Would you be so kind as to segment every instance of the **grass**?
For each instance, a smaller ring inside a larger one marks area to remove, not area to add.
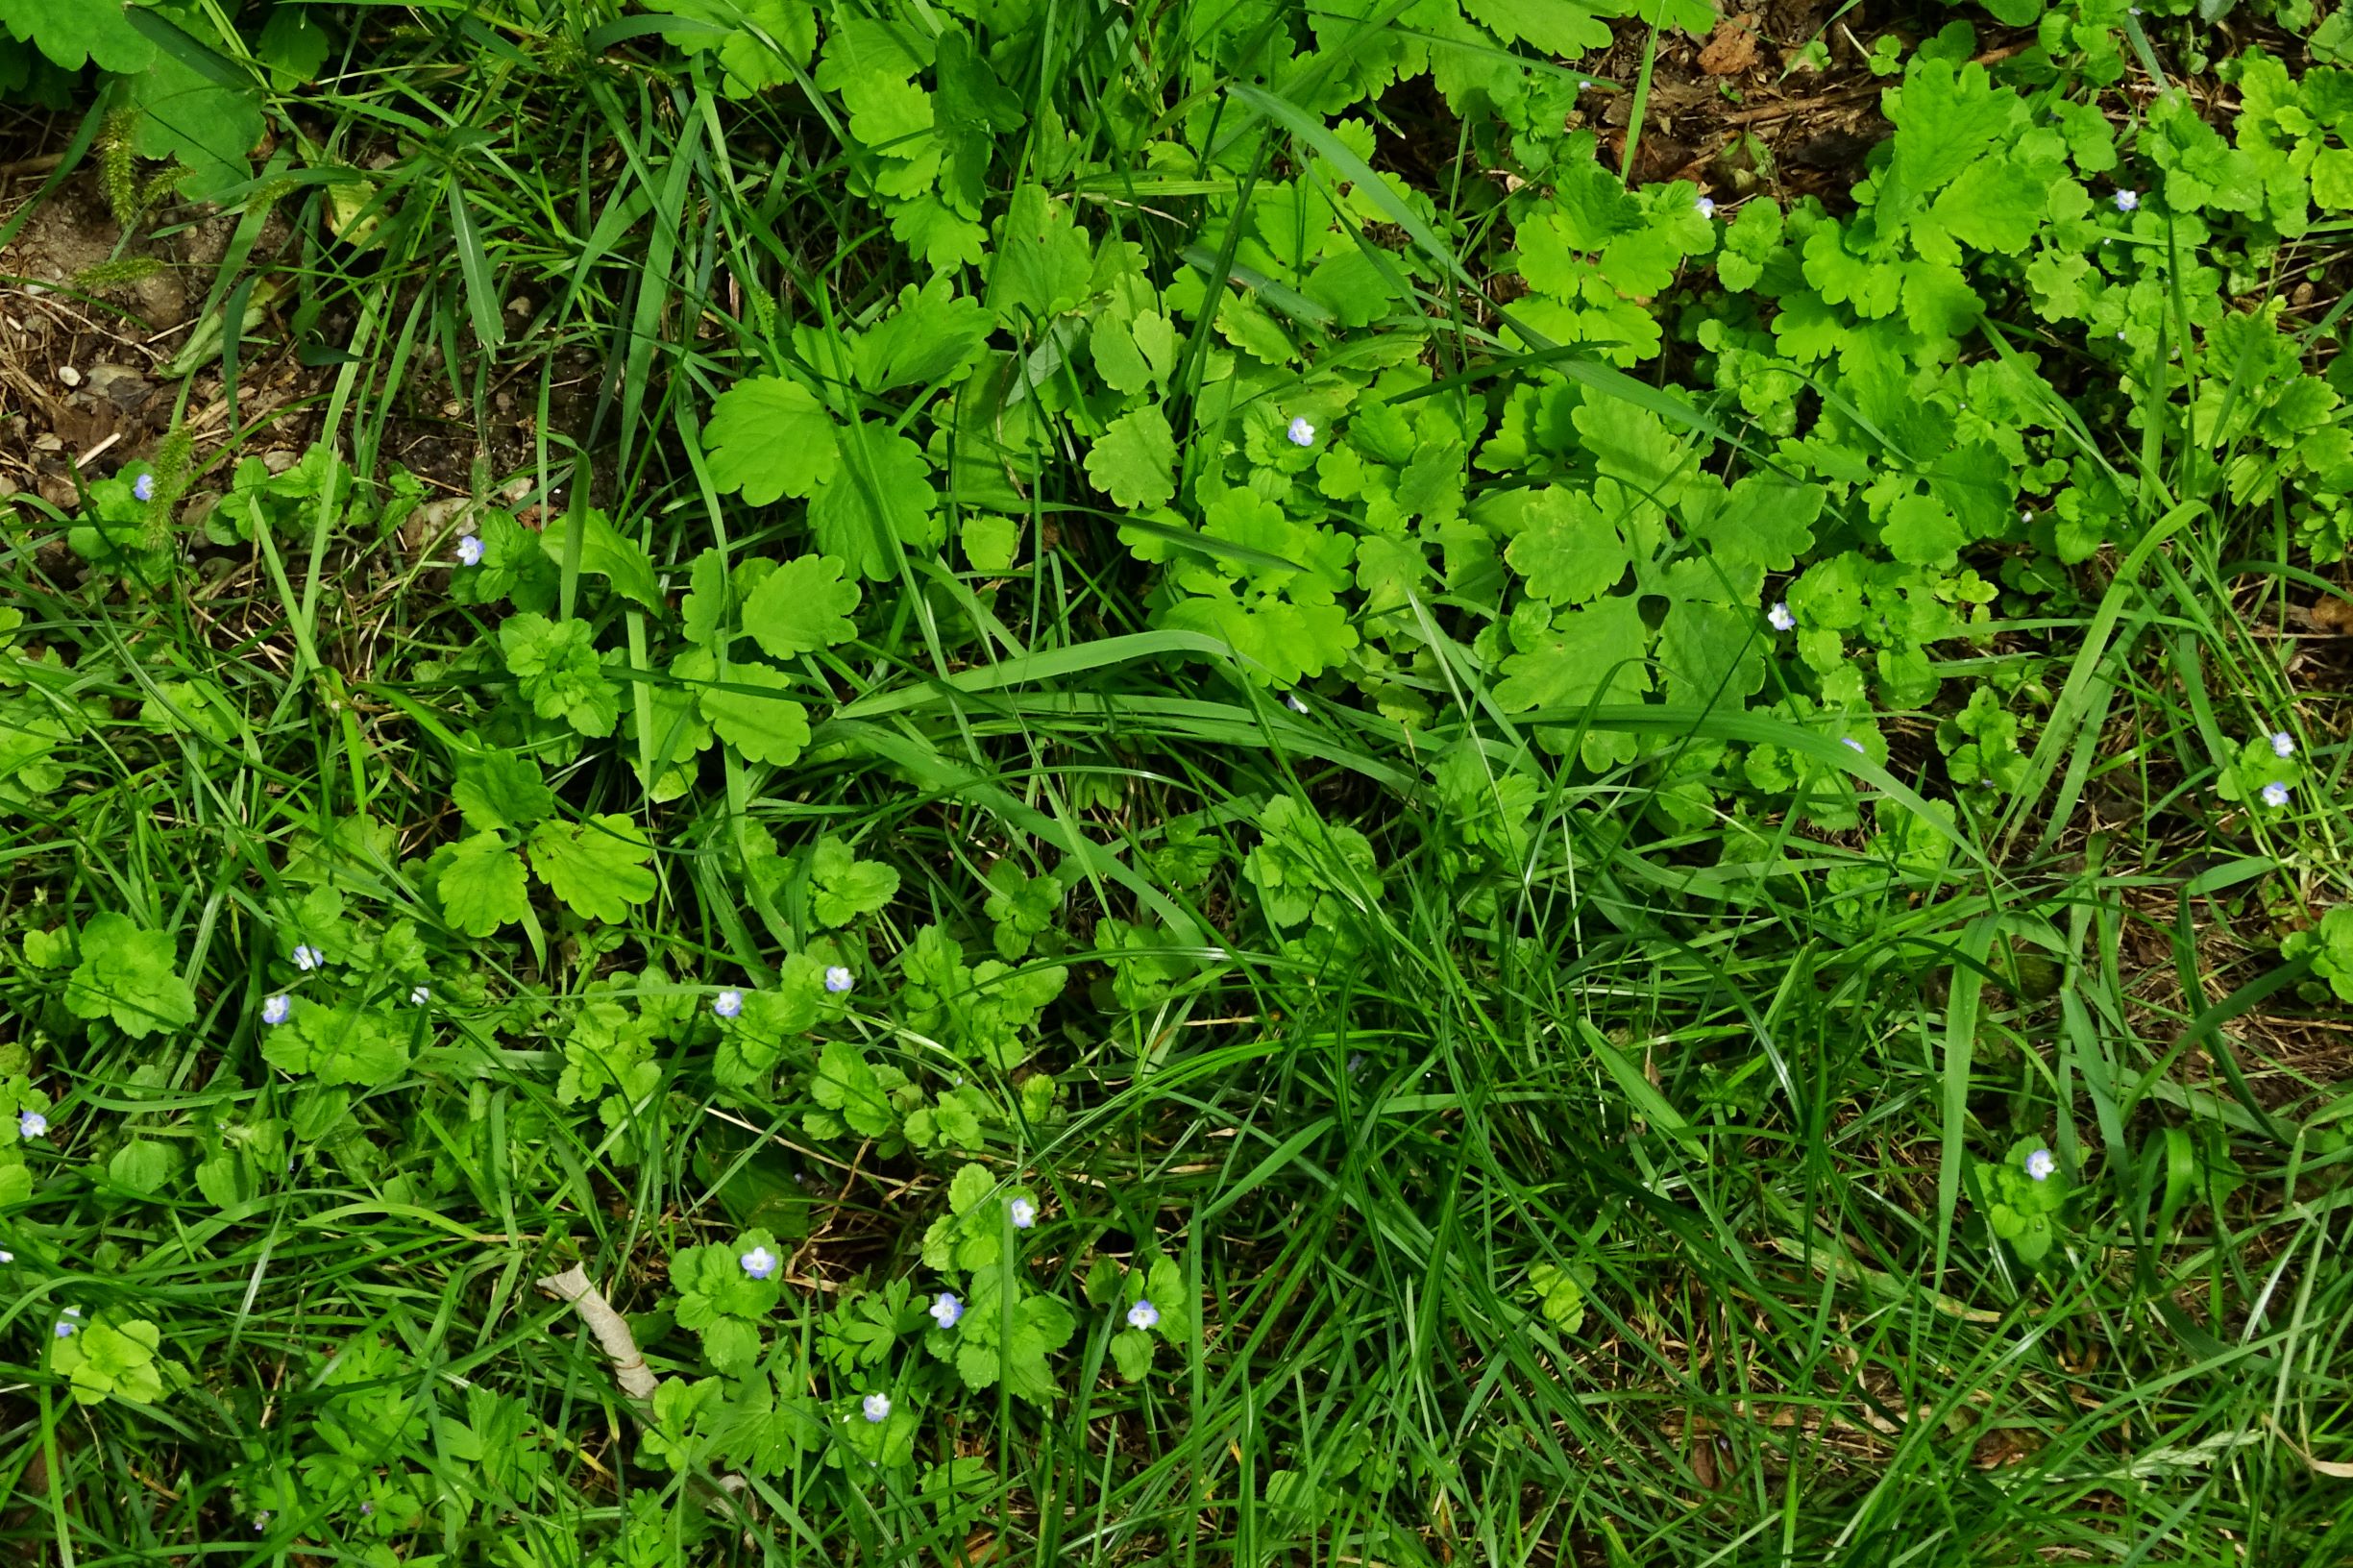
[[[32,1179],[0,1210],[0,1539],[28,1561],[2316,1564],[2353,1558],[2342,1347],[2353,1275],[2342,1265],[2344,1009],[2277,942],[2344,896],[2342,710],[2330,648],[2283,631],[2341,568],[2220,477],[2236,450],[2184,439],[2086,368],[2048,449],[2112,476],[2126,522],[2113,549],[2061,565],[2027,546],[1982,550],[2047,590],[1931,649],[1935,701],[1869,705],[1860,758],[1802,710],[1764,705],[1820,683],[1777,652],[1755,703],[1601,692],[1516,707],[1459,579],[1350,601],[1370,636],[1344,669],[1287,686],[1169,621],[1177,568],[1294,564],[1179,524],[1156,570],[1116,526],[1135,509],[1090,488],[1075,344],[1050,321],[1008,353],[1055,422],[999,410],[987,456],[1017,478],[1016,569],[979,571],[958,527],[865,585],[856,636],[793,667],[810,701],[809,747],[771,766],[739,743],[689,759],[678,789],[650,783],[693,723],[669,631],[704,548],[783,559],[807,550],[807,507],[743,502],[703,441],[715,400],[756,374],[807,373],[884,433],[920,434],[957,385],[860,383],[847,368],[903,287],[925,280],[884,230],[836,87],[727,92],[693,31],[590,5],[386,12],[351,20],[312,79],[264,93],[277,143],[215,275],[190,283],[225,334],[179,384],[174,423],[225,403],[193,493],[227,490],[235,460],[324,443],[358,477],[227,539],[146,591],[61,543],[74,510],[17,497],[4,600],[20,612],[1,778],[10,1044],[51,1103]],[[1272,7],[1222,53],[1175,47],[1200,12],[1080,10],[1008,36],[998,74],[1023,127],[993,138],[989,208],[1041,169],[1143,273],[1243,266],[1211,199],[1352,168],[1309,84],[1269,85],[1265,40],[1298,20]],[[1563,372],[1713,453],[1769,455],[1755,410],[1515,340],[1486,291],[1507,222],[1482,155],[1506,133],[1406,93],[1353,110],[1451,177],[1419,207],[1385,189],[1342,223],[1407,284],[1357,348],[1420,331],[1438,413]],[[453,514],[400,506],[392,465],[425,466],[429,499],[502,498],[544,527],[594,503],[663,579],[636,603],[585,546],[554,552],[549,614],[593,621],[622,722],[601,738],[534,721],[510,696],[499,625],[446,569]],[[460,824],[457,764],[485,750],[532,756],[569,821],[615,812],[650,832],[652,888],[616,919],[582,919],[541,888],[530,918],[486,940],[452,920],[431,857]],[[788,954],[837,953],[858,989],[820,1029],[938,1100],[968,1077],[997,1112],[985,1137],[912,1151],[810,1118],[837,1111],[808,1075],[724,1083],[709,997],[789,984]],[[968,1384],[919,1346],[923,1252],[967,1159],[1036,1194],[1019,1289],[1066,1304],[1047,1398]],[[1053,878],[1052,911],[1011,970],[1068,968],[1010,1061],[955,1042],[985,1025],[920,1000],[918,933],[959,935],[968,965],[1007,919],[995,870]],[[170,934],[198,1016],[137,1034],[69,1011],[33,932],[82,930],[100,911]],[[690,1247],[770,1234],[786,1255],[760,1377],[715,1379],[669,1261]],[[323,1082],[264,1056],[263,998],[346,994],[391,1022],[403,1067],[376,1083]],[[79,1402],[55,1360],[65,1307],[158,1329],[159,1398]],[[431,986],[428,1007],[388,956],[337,959],[331,983],[287,964],[305,895],[344,894],[355,942],[406,920]],[[1993,1170],[2045,1141],[2073,1193],[2040,1266],[1989,1229]],[[1209,313],[1180,324],[1164,389],[1196,468],[1246,427],[1213,376]],[[1116,1376],[1123,1264],[1172,1263],[1201,1332],[1162,1336],[1151,1375]],[[533,1283],[577,1261],[671,1382],[633,1404],[571,1309]],[[1973,788],[1938,724],[1992,689],[2031,718],[2006,787]],[[849,922],[816,915],[813,873],[795,857],[821,834],[889,869],[895,893]],[[2306,771],[2283,812],[2216,798],[2243,738],[2286,727]],[[844,1433],[878,1384],[919,1418],[905,1461],[876,1464]],[[1266,861],[1277,801],[1307,828],[1286,843],[1316,912],[1275,919]],[[2252,399],[2255,375],[2177,309],[2185,371]],[[296,401],[257,413],[250,380],[291,355],[311,372]],[[1724,746],[1800,778],[1752,790],[1701,772]],[[1334,77],[1410,35],[1392,11],[1331,54]],[[208,18],[208,48],[242,63],[257,46],[233,12]],[[1303,338],[1325,306],[1297,289],[1262,290]],[[1134,921],[1136,957],[1115,968],[1093,945],[1114,919]],[[617,1087],[629,1049],[659,1069],[651,1092]],[[633,1046],[588,1024],[598,1005],[642,1026]],[[1896,433],[1863,439],[1875,465],[1913,461]],[[1470,467],[1474,505],[1521,481]],[[147,219],[167,241],[195,216],[166,204]]]

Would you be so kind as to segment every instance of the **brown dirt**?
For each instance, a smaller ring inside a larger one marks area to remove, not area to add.
[[[1764,191],[1815,196],[1844,206],[1846,189],[1860,174],[1863,155],[1892,130],[1877,110],[1886,80],[1872,75],[1865,62],[1870,40],[1888,29],[1822,0],[1766,0],[1729,12],[1706,40],[1663,33],[1658,40],[1635,151],[1634,177],[1643,182],[1688,179],[1721,200]],[[1596,76],[1630,87],[1582,101],[1582,119],[1600,133],[1608,158],[1621,158],[1649,37],[1645,29],[1625,27],[1612,50],[1592,63]],[[1803,50],[1819,36],[1828,47],[1827,64],[1816,69],[1803,61]]]
[[[319,380],[264,328],[249,347],[238,388],[239,430],[232,433],[218,373],[200,373],[188,383],[184,412],[180,388],[163,369],[186,343],[239,219],[235,212],[151,211],[142,230],[125,242],[93,166],[77,170],[43,194],[57,159],[47,153],[21,159],[0,170],[0,225],[24,217],[23,227],[0,255],[0,496],[30,490],[60,510],[79,505],[79,486],[150,455],[179,410],[197,440],[200,464],[233,444],[240,450],[299,447],[306,433],[282,416],[311,397]],[[86,277],[88,269],[128,261],[153,268],[142,277],[108,283]],[[281,254],[291,235],[275,218],[265,226],[254,254],[264,258]]]
[[[24,226],[0,253],[0,499],[28,491],[63,512],[78,507],[80,486],[151,455],[177,415],[195,438],[198,470],[217,474],[246,454],[287,465],[318,435],[318,413],[339,370],[334,364],[305,364],[285,319],[292,296],[246,335],[233,413],[215,356],[183,384],[164,371],[193,332],[240,214],[184,209],[150,211],[139,233],[124,243],[94,166],[85,166],[45,191],[58,157],[0,138],[0,227],[25,213]],[[539,359],[528,343],[517,343],[486,391],[483,422],[451,396],[436,348],[422,352],[381,430],[380,453],[446,495],[466,495],[534,463]],[[551,398],[551,419],[559,428],[586,429],[596,391],[596,358],[576,351],[563,357]],[[295,233],[283,211],[266,222],[248,274],[271,275],[271,259],[290,259]],[[127,259],[153,267],[145,276],[104,286],[86,276],[88,269]],[[332,343],[350,325],[330,312],[318,333]]]

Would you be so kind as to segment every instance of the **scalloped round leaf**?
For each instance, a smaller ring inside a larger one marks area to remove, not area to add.
[[[534,870],[563,902],[584,918],[613,924],[626,918],[629,906],[650,901],[657,888],[656,878],[647,865],[652,849],[639,825],[621,814],[598,814],[573,824],[552,821],[541,823],[530,840],[530,858]]]
[[[705,688],[699,698],[700,710],[723,742],[748,760],[783,766],[796,761],[808,742],[810,733],[804,705],[789,697],[770,695],[793,690],[792,677],[772,667],[759,664],[736,664],[729,667],[723,682]]]
[[[1154,508],[1173,498],[1176,453],[1173,430],[1160,407],[1146,404],[1111,422],[1104,434],[1095,441],[1085,462],[1091,480],[1123,509]]]
[[[451,927],[470,937],[487,937],[504,925],[523,919],[528,911],[527,879],[521,857],[507,847],[497,833],[485,830],[452,845],[441,860],[435,887]]]
[[[738,382],[717,399],[703,434],[713,483],[723,492],[740,492],[750,504],[765,505],[786,496],[804,497],[836,474],[841,460],[833,419],[815,394],[797,381],[771,375]]]
[[[846,563],[836,556],[805,555],[775,567],[748,598],[742,611],[743,626],[764,652],[777,659],[791,658],[852,640],[857,630],[849,616],[859,603],[862,592],[855,581],[845,580]]]

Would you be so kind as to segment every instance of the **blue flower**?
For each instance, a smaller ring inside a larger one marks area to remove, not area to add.
[[[1160,1314],[1156,1307],[1147,1299],[1140,1299],[1128,1310],[1126,1320],[1132,1328],[1141,1331],[1153,1329],[1160,1320]]]
[[[456,558],[460,564],[469,567],[478,565],[483,556],[483,545],[481,539],[475,535],[466,535],[459,539],[455,548]]]
[[[1286,704],[1293,711],[1302,715],[1310,714],[1310,708],[1295,691],[1286,693]]]
[[[829,967],[824,970],[823,983],[827,992],[838,994],[847,992],[854,986],[854,978],[849,968],[838,965]]]
[[[70,1337],[80,1332],[82,1312],[80,1307],[65,1307],[53,1329],[54,1336],[60,1339]]]
[[[1010,1205],[1010,1214],[1012,1225],[1017,1229],[1025,1230],[1034,1226],[1038,1216],[1037,1205],[1028,1197],[1016,1197]]]
[[[877,1424],[887,1421],[892,1411],[892,1402],[887,1394],[878,1392],[866,1395],[861,1404],[862,1414],[869,1423]]]
[[[1701,196],[1694,204],[1695,209],[1703,219],[1713,219],[1716,205],[1711,198]]]
[[[746,1274],[754,1280],[766,1280],[772,1277],[777,1267],[778,1260],[774,1254],[765,1246],[756,1246],[741,1256],[739,1261]]]
[[[134,481],[133,492],[135,499],[142,502],[152,502],[156,492],[155,478],[152,473],[143,473]]]
[[[291,954],[292,960],[298,968],[305,971],[310,971],[319,968],[324,963],[323,953],[314,946],[305,943],[296,945]]]
[[[0,1249],[0,1265],[10,1264],[15,1261],[13,1253],[6,1249]]]
[[[2127,188],[2120,188],[2114,193],[2113,200],[2116,209],[2121,213],[2130,213],[2138,209],[2140,203],[2140,197],[2137,191]]]
[[[429,1002],[431,994],[429,986],[417,985],[412,990],[409,999],[411,1004],[417,1006],[425,1006]]]
[[[720,992],[714,999],[712,1006],[713,1013],[723,1018],[733,1018],[739,1016],[742,1010],[744,998],[740,990],[728,989]]]
[[[960,1320],[966,1308],[953,1293],[944,1291],[937,1294],[928,1311],[930,1315],[942,1330],[952,1330]]]
[[[2024,1162],[2024,1168],[2029,1177],[2038,1183],[2047,1180],[2056,1170],[2055,1158],[2047,1148],[2037,1148],[2027,1155]]]
[[[1868,755],[1867,748],[1861,741],[1852,737],[1842,737],[1842,743],[1849,747],[1859,754]]]
[[[2276,809],[2288,805],[2292,787],[2283,782],[2274,781],[2264,785],[2260,793],[2261,798],[2266,805]]]
[[[21,1111],[18,1119],[18,1131],[21,1139],[29,1140],[45,1135],[49,1125],[45,1117],[41,1113],[28,1109]]]
[[[1785,602],[1777,601],[1769,607],[1767,614],[1768,621],[1775,630],[1785,632],[1794,629],[1796,623]]]
[[[2283,759],[2292,756],[2295,750],[2295,745],[2292,737],[2285,731],[2275,732],[2268,737],[2271,747],[2276,757]]]
[[[277,1025],[284,1023],[290,1016],[290,997],[282,993],[265,998],[261,1011],[262,1021],[268,1025]]]
[[[1317,429],[1304,417],[1293,417],[1287,428],[1287,438],[1294,445],[1303,448],[1312,447]]]

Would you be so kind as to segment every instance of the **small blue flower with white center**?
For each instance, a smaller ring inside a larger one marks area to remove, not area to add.
[[[2293,755],[2295,750],[2295,744],[2292,737],[2285,731],[2275,732],[2268,737],[2269,743],[2276,758],[2286,759]]]
[[[1011,1224],[1017,1229],[1026,1230],[1033,1227],[1037,1221],[1038,1212],[1036,1204],[1030,1198],[1020,1197],[1013,1200],[1010,1206]]]
[[[1842,743],[1858,754],[1868,755],[1867,749],[1862,742],[1852,737],[1842,737]]]
[[[766,1280],[772,1277],[777,1267],[778,1260],[771,1250],[764,1246],[756,1246],[740,1257],[739,1262],[747,1275],[755,1280]]]
[[[830,993],[839,994],[849,992],[854,984],[854,978],[850,969],[844,966],[827,967],[823,974],[824,989]]]
[[[2266,805],[2272,808],[2281,808],[2288,804],[2291,793],[2291,787],[2283,782],[2274,781],[2264,786],[2260,793],[2261,798]]]
[[[417,985],[412,990],[409,998],[411,1005],[422,1007],[429,1003],[431,996],[429,987],[423,985]]]
[[[1712,220],[1717,206],[1710,197],[1702,196],[1694,203],[1695,210],[1703,219]]]
[[[0,1265],[11,1264],[15,1261],[13,1253],[5,1249],[0,1249]]]
[[[82,1312],[80,1308],[70,1306],[63,1309],[61,1316],[54,1326],[54,1336],[60,1339],[71,1337],[80,1332]]]
[[[297,945],[290,956],[299,970],[309,971],[318,969],[324,963],[323,953],[316,947],[306,943]]]
[[[455,548],[456,558],[461,565],[470,567],[478,565],[483,555],[483,544],[478,536],[467,535],[459,539]]]
[[[264,1510],[256,1515],[254,1521],[254,1529],[257,1533],[265,1532],[272,1516],[271,1512]]]
[[[1785,632],[1794,629],[1796,622],[1784,601],[1777,601],[1768,608],[1767,617],[1769,623],[1776,631]]]
[[[944,1291],[937,1294],[927,1311],[942,1330],[952,1330],[960,1320],[965,1311],[964,1305],[953,1293]]]
[[[49,1125],[42,1113],[27,1109],[20,1113],[17,1125],[20,1138],[28,1140],[45,1136]]]
[[[1295,691],[1286,694],[1286,704],[1293,711],[1304,716],[1309,714],[1310,710],[1308,706]]]
[[[715,1015],[723,1018],[733,1018],[741,1015],[744,999],[743,994],[739,990],[727,989],[720,992],[714,999],[712,1009]]]
[[[2140,197],[2137,191],[2127,188],[2120,188],[2114,193],[2113,200],[2116,209],[2121,213],[2130,213],[2136,211],[2140,205]]]
[[[871,1424],[880,1424],[888,1419],[892,1411],[892,1402],[887,1394],[878,1392],[867,1395],[861,1402],[861,1409],[865,1419]]]
[[[134,481],[133,492],[135,499],[142,502],[152,502],[156,493],[155,478],[152,473],[143,473]]]
[[[2038,1183],[2046,1181],[2056,1171],[2055,1158],[2047,1148],[2037,1148],[2028,1154],[2024,1162],[2024,1168],[2029,1177]]]
[[[1141,1331],[1147,1331],[1155,1327],[1160,1320],[1160,1314],[1156,1307],[1147,1299],[1140,1299],[1128,1310],[1126,1320],[1132,1328]]]
[[[1308,448],[1313,445],[1317,429],[1303,416],[1294,416],[1287,428],[1287,438],[1294,445],[1301,448]]]
[[[275,1026],[285,1022],[290,1016],[290,996],[282,993],[269,996],[264,1000],[260,1016],[264,1024]]]

